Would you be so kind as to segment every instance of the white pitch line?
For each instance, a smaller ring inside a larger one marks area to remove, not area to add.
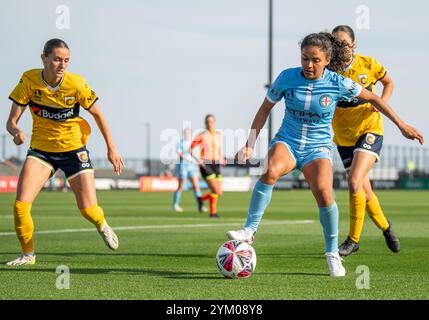
[[[176,228],[178,227],[183,228],[187,228],[224,227],[236,225],[242,225],[242,223],[215,223],[213,224],[187,224],[157,225],[135,226],[128,226],[116,227],[112,228],[116,231],[118,230],[125,231],[135,230],[154,229],[161,229]],[[70,229],[52,230],[38,231],[34,234],[53,234],[66,233],[89,232],[94,232],[94,228],[81,228],[79,229]],[[283,225],[292,224],[290,225],[299,224],[307,224],[314,223],[314,220],[290,220],[284,221],[272,221],[263,223],[262,225]],[[16,235],[16,232],[1,232],[0,236],[9,236]]]

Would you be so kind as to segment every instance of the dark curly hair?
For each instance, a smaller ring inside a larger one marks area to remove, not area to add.
[[[344,32],[348,34],[354,43],[355,39],[355,35],[354,31],[350,26],[346,25],[338,25],[332,30],[332,34],[334,34],[338,32]]]
[[[326,69],[336,72],[341,72],[347,67],[348,53],[347,49],[348,45],[344,42],[339,40],[330,33],[326,32],[320,32],[318,33],[313,33],[306,36],[300,43],[301,50],[306,47],[310,46],[314,46],[320,48],[327,56],[330,60],[330,62]]]

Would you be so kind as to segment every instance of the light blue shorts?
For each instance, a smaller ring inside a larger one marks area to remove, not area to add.
[[[178,164],[176,170],[177,168],[177,178],[181,180],[191,178],[196,176],[197,172],[197,167],[198,166],[190,164],[192,165],[185,164],[185,165]]]
[[[282,143],[286,146],[293,157],[296,163],[296,168],[300,170],[307,164],[314,160],[324,158],[329,159],[332,163],[332,158],[333,146],[329,145],[313,148],[309,148],[307,147],[302,150],[297,150],[299,149],[293,147],[285,140],[276,136],[271,142],[269,147],[270,149],[277,143]]]

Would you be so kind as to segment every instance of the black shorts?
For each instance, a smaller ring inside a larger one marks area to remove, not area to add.
[[[202,177],[207,180],[210,180],[214,178],[221,179],[222,177],[220,170],[220,164],[205,164],[205,166],[204,167],[200,166],[200,172]]]
[[[64,173],[68,179],[72,179],[82,173],[89,171],[93,172],[94,171],[89,157],[89,153],[85,146],[81,148],[76,150],[65,152],[47,152],[31,148],[28,149],[27,157],[35,160],[44,165],[52,170],[52,176],[60,168]]]
[[[370,133],[366,133],[359,137],[358,142],[353,146],[337,146],[338,151],[341,158],[344,166],[346,170],[350,169],[353,160],[354,154],[356,151],[365,152],[373,155],[376,157],[376,161],[378,161],[382,147],[383,141],[383,136],[378,134]]]

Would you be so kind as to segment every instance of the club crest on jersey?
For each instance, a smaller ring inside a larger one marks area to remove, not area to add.
[[[89,158],[88,160],[88,155],[86,151],[80,151],[82,152],[78,152],[77,155],[80,161],[86,163],[84,162],[88,162]]]
[[[320,98],[319,102],[322,107],[328,107],[332,102],[332,98],[328,95],[322,95]]]
[[[74,105],[76,101],[76,99],[73,95],[73,97],[64,97],[64,99],[65,105],[70,106]]]
[[[375,142],[376,137],[372,134],[367,134],[365,140],[367,141],[365,142],[371,145]]]
[[[362,75],[358,75],[359,82],[364,85],[368,82],[368,75],[364,74],[360,74]]]
[[[34,99],[38,101],[41,101],[42,97],[42,93],[40,89],[36,89],[35,91],[34,89]]]

